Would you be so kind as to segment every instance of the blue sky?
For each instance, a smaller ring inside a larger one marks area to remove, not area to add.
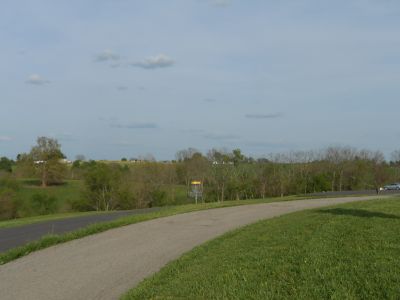
[[[141,1],[127,0],[87,0],[83,1],[3,0],[0,12],[1,53],[0,58],[0,156],[15,157],[17,153],[28,152],[38,136],[56,137],[62,145],[63,152],[71,159],[80,153],[91,159],[117,159],[151,153],[158,159],[173,159],[177,150],[192,147],[205,151],[213,147],[240,148],[247,154],[259,156],[273,152],[318,149],[333,145],[343,145],[382,151],[386,154],[399,148],[400,130],[397,122],[400,110],[400,2],[392,0],[314,0],[158,0]]]

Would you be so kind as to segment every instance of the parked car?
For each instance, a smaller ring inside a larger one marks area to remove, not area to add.
[[[400,190],[400,183],[394,183],[386,185],[382,188],[385,190]]]

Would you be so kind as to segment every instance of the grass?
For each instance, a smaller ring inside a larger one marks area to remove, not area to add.
[[[0,265],[4,264],[38,250],[69,241],[105,231],[110,229],[132,224],[157,218],[169,216],[177,214],[201,210],[233,206],[273,202],[305,199],[307,197],[287,196],[288,197],[247,200],[230,201],[183,205],[164,207],[161,210],[145,214],[128,216],[117,219],[112,221],[93,224],[75,231],[60,235],[47,235],[36,241],[27,244],[23,246],[11,249],[3,253],[0,253]],[[48,217],[47,221],[53,218],[50,214],[49,216],[37,217],[37,219],[29,218],[27,221],[31,223],[44,221],[43,218]],[[20,225],[19,223],[10,224],[11,221],[0,221],[0,227],[10,227]],[[24,222],[24,218],[20,220],[16,220],[13,222]],[[2,223],[8,224],[9,225],[2,225]]]
[[[3,228],[8,228],[21,226],[48,221],[78,217],[96,214],[102,214],[107,212],[88,211],[90,212],[78,212],[64,213],[45,215],[36,216],[23,218],[12,219],[10,220],[0,221],[0,229]]]
[[[233,231],[194,249],[166,266],[158,273],[143,282],[123,296],[123,300],[132,299],[398,299],[400,292],[400,198],[389,200],[380,200],[354,203],[308,211],[299,212],[264,221]]]
[[[18,213],[21,217],[25,217],[32,216],[34,213],[29,202],[30,202],[34,194],[41,194],[51,196],[57,198],[57,213],[64,213],[70,211],[70,203],[75,200],[81,198],[81,191],[83,186],[83,182],[79,180],[68,180],[64,182],[64,184],[42,188],[40,185],[40,181],[33,179],[24,179],[20,180],[21,188],[17,191],[16,196],[20,204],[20,209]]]

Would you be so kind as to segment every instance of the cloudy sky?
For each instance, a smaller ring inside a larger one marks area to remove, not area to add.
[[[0,14],[0,156],[15,157],[17,153],[29,151],[38,136],[56,137],[62,145],[63,152],[71,159],[80,153],[91,159],[117,159],[151,153],[158,159],[172,159],[177,150],[193,146],[203,151],[213,147],[240,148],[247,154],[258,156],[272,152],[323,148],[332,145],[344,145],[382,151],[387,154],[400,147],[400,4],[397,0],[219,0],[71,0],[67,1],[39,0],[2,0]]]

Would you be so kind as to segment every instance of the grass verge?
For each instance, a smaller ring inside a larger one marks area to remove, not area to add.
[[[273,219],[262,221],[231,232],[194,249],[166,266],[158,273],[143,282],[123,296],[123,300],[132,299],[397,299],[400,293],[400,198],[395,199],[380,200],[354,203],[294,213]]]
[[[106,212],[88,211],[90,212],[77,212],[65,213],[45,215],[36,216],[23,218],[12,219],[10,220],[0,221],[0,229],[3,228],[8,228],[21,226],[26,225],[43,222],[56,220],[65,219],[90,215],[108,213]]]

